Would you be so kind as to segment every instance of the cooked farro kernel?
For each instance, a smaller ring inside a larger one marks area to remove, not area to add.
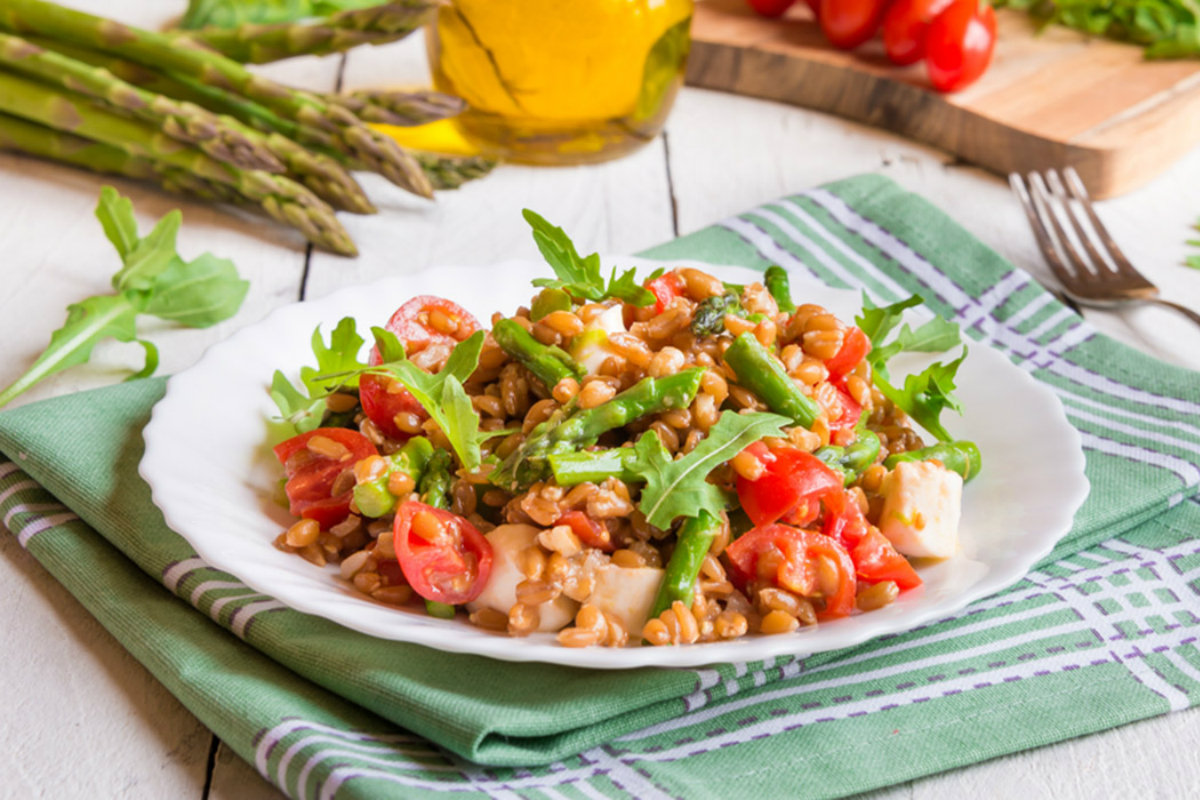
[[[804,332],[802,339],[802,345],[806,353],[821,360],[828,360],[834,357],[842,347],[844,335],[841,331],[836,329],[832,330],[817,329]]]
[[[350,514],[346,519],[330,528],[329,535],[340,540],[360,529],[362,524],[362,518],[354,514]]]
[[[370,594],[382,585],[382,579],[379,573],[371,571],[366,571],[365,569],[354,574],[352,581],[356,588],[363,593]]]
[[[644,369],[650,364],[653,354],[643,340],[630,333],[616,332],[608,335],[608,347],[622,357],[629,363],[640,369]]]
[[[766,635],[773,635],[794,632],[800,626],[797,619],[783,611],[773,610],[764,615],[759,625],[759,632]]]
[[[359,400],[357,396],[353,394],[345,392],[336,392],[326,397],[326,406],[327,410],[333,413],[338,414],[349,412],[358,406]]]
[[[852,399],[861,406],[866,407],[870,405],[871,392],[870,391],[870,385],[867,380],[857,375],[852,374],[846,378],[846,388]]]
[[[576,379],[569,377],[561,379],[553,388],[552,393],[552,398],[560,404],[565,404],[577,396],[580,390],[580,385]]]
[[[687,293],[692,300],[701,301],[710,297],[722,295],[726,292],[722,282],[714,276],[697,269],[689,268],[683,268],[678,272],[685,284]]]
[[[830,441],[831,432],[826,418],[822,416],[818,416],[811,427],[811,432],[817,436],[819,440],[818,447],[828,445]]]
[[[412,598],[413,592],[412,587],[402,584],[401,585],[383,586],[371,592],[371,597],[376,600],[393,605],[401,605],[405,604]]]
[[[790,443],[807,452],[811,452],[821,446],[820,436],[799,426],[796,426],[788,430],[788,439]]]
[[[339,567],[341,578],[348,580],[352,579],[364,566],[369,556],[368,550],[360,550],[352,554],[342,561]]]
[[[840,582],[837,564],[829,556],[819,555],[815,560],[815,570],[818,588],[823,596],[828,597],[836,593]]]
[[[354,463],[353,472],[357,483],[365,483],[381,477],[387,469],[387,463],[385,459],[377,455],[371,455]]]
[[[551,528],[542,532],[538,536],[538,543],[548,550],[559,553],[568,558],[581,551],[582,545],[578,537],[568,525],[556,525]]]
[[[417,413],[411,412],[399,412],[393,418],[393,423],[397,429],[406,434],[415,435],[422,433],[424,421]]]
[[[859,610],[864,612],[881,608],[895,601],[899,594],[899,589],[897,583],[890,581],[884,581],[868,586],[860,586],[856,598],[856,605]]]
[[[352,469],[346,469],[337,476],[332,483],[330,489],[330,497],[336,497],[352,490],[355,484],[355,477]]]
[[[730,465],[739,476],[748,481],[757,481],[766,473],[766,466],[762,461],[747,450],[743,450],[730,460]]]
[[[726,314],[724,320],[724,329],[731,335],[735,337],[745,333],[752,332],[755,327],[755,323],[741,317],[731,314]]]
[[[285,541],[289,546],[297,548],[305,547],[316,541],[320,531],[320,523],[310,519],[301,519],[292,525],[286,532]]]
[[[687,436],[680,448],[680,452],[685,454],[689,453],[697,447],[704,438],[704,433],[698,429],[692,429],[688,431]]]
[[[649,426],[649,430],[657,434],[664,447],[668,452],[673,453],[677,452],[681,445],[678,433],[672,428],[661,421],[656,421]]]
[[[603,520],[627,516],[632,512],[633,508],[628,489],[621,481],[615,478],[608,478],[587,500],[586,507],[588,516],[597,520]]]
[[[377,558],[388,560],[396,558],[394,542],[394,534],[388,531],[383,531],[376,538],[376,546],[374,552]]]
[[[414,491],[416,484],[411,474],[398,470],[393,472],[388,476],[387,487],[389,493],[397,497],[402,497]]]
[[[648,374],[652,377],[665,377],[679,372],[686,364],[686,359],[682,351],[674,347],[669,346],[663,348],[654,354],[646,368]]]
[[[547,582],[528,579],[517,584],[515,591],[517,602],[532,607],[538,607],[543,603],[556,599],[561,593],[561,588]]]
[[[646,560],[642,555],[631,549],[623,548],[617,550],[612,553],[611,558],[613,564],[619,567],[626,568],[640,568],[646,566]]]
[[[272,542],[273,547],[281,551],[294,554],[297,549],[286,543],[287,531],[282,531]]]
[[[571,338],[581,333],[584,327],[584,322],[576,315],[566,310],[557,310],[544,317],[541,322],[565,338]]]
[[[692,412],[687,408],[676,408],[661,414],[661,420],[670,427],[677,430],[683,430],[689,427],[692,423]]]
[[[527,434],[537,425],[549,418],[558,407],[557,401],[552,398],[546,398],[535,403],[527,413],[522,425],[522,432]]]
[[[580,407],[586,409],[598,406],[613,398],[616,393],[616,389],[608,383],[603,381],[587,381],[580,390],[576,399]]]
[[[638,540],[633,540],[629,545],[627,549],[640,557],[646,566],[654,568],[658,568],[662,566],[662,556],[658,549],[652,545],[644,541]]]
[[[502,507],[509,499],[509,495],[501,489],[492,488],[487,490],[481,495],[480,500],[484,505],[494,508]]]
[[[508,624],[508,617],[504,613],[492,608],[484,607],[471,612],[468,617],[469,622],[476,626],[487,630],[496,631],[506,631]]]
[[[758,591],[757,597],[762,610],[767,611],[777,610],[782,611],[794,617],[799,616],[802,599],[793,593],[774,587],[765,587]]]
[[[730,397],[737,406],[744,409],[757,410],[762,410],[765,406],[751,391],[741,386],[735,385],[729,387],[730,393]]]
[[[607,620],[607,633],[604,644],[609,647],[623,647],[628,643],[629,637],[628,633],[618,620],[608,617]]]
[[[596,631],[571,627],[561,629],[557,636],[557,641],[565,647],[576,648],[595,646],[601,642],[602,634]]]
[[[867,492],[877,492],[888,470],[881,464],[873,464],[864,471],[860,480],[861,487]]]
[[[473,407],[479,412],[494,418],[502,418],[505,414],[502,402],[498,396],[485,395],[476,395],[471,397]]]
[[[663,612],[660,617],[667,627],[672,642],[677,644],[682,643],[690,644],[696,642],[700,633],[696,618],[688,607],[680,601],[676,600],[668,610]]]
[[[306,448],[313,453],[335,461],[342,461],[352,457],[351,451],[343,444],[320,434],[312,436],[307,442]]]
[[[777,327],[774,321],[770,319],[765,319],[754,328],[754,333],[755,337],[763,347],[770,349],[774,347],[777,334]]]
[[[746,634],[748,630],[748,621],[743,614],[728,610],[720,613],[714,622],[714,632],[720,639],[731,639],[738,638]]]
[[[536,607],[532,607],[521,603],[516,603],[509,609],[507,630],[510,636],[525,636],[536,630],[540,623],[540,615]]]

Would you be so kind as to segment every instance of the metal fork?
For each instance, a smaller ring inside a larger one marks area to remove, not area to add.
[[[1069,296],[1081,304],[1100,307],[1110,307],[1127,302],[1150,302],[1176,309],[1200,325],[1200,313],[1160,297],[1158,288],[1132,266],[1095,213],[1086,189],[1074,169],[1068,166],[1061,173],[1051,168],[1043,174],[1031,171],[1025,179],[1019,173],[1009,173],[1009,183],[1023,205],[1045,259]],[[1086,258],[1080,253],[1078,244],[1088,253]]]

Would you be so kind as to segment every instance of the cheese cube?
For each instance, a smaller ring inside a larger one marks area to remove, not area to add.
[[[956,553],[963,483],[959,475],[938,464],[916,461],[899,463],[884,479],[879,489],[884,501],[878,525],[879,529],[900,554],[917,557],[948,558]]]

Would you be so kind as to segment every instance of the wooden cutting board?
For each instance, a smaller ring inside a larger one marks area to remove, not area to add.
[[[783,19],[760,18],[741,0],[698,0],[687,77],[688,84],[764,98],[829,112],[886,129],[944,149],[999,174],[1073,164],[1095,197],[1115,196],[1148,182],[1200,142],[1200,60],[1147,62],[1138,47],[1087,37],[1057,26],[1038,34],[1027,15],[1003,9],[997,12],[999,40],[990,70],[974,85],[957,94],[942,95],[930,89],[922,63],[905,69],[889,64],[877,39],[852,52],[838,51],[826,43],[804,2],[797,2]]]

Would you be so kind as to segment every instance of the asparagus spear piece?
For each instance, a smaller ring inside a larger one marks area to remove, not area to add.
[[[417,436],[408,440],[400,450],[386,457],[387,467],[383,474],[376,478],[356,485],[353,490],[354,504],[365,517],[378,518],[394,511],[397,498],[389,491],[388,486],[392,475],[397,472],[404,473],[413,479],[414,486],[421,481],[427,466],[434,453],[434,449],[426,437]]]
[[[146,91],[122,81],[107,71],[40,47],[24,39],[0,33],[0,63],[9,69],[78,92],[158,126],[168,136],[199,147],[214,158],[241,168],[283,172],[283,164],[262,144],[211,112],[198,106]]]
[[[622,447],[604,450],[552,453],[547,457],[556,482],[559,486],[567,487],[586,482],[600,483],[609,477],[616,477],[627,483],[639,480],[639,474],[630,469],[629,464],[637,460],[638,455],[633,447]]]
[[[571,451],[592,445],[604,433],[624,426],[644,416],[689,405],[698,390],[704,368],[691,368],[667,377],[657,378],[648,377],[606,402],[594,408],[560,412],[533,429],[527,439],[494,470],[490,479],[494,485],[514,491],[523,489],[548,475],[550,465],[548,458],[551,454]]]
[[[457,97],[429,90],[407,92],[392,90],[357,90],[341,95],[325,95],[326,99],[347,108],[364,121],[402,126],[415,126],[455,116],[466,108],[466,102]]]
[[[438,509],[448,509],[450,502],[449,498],[451,483],[453,479],[451,468],[453,463],[451,451],[438,449],[434,451],[432,455],[425,464],[425,470],[417,485],[417,490],[420,495],[420,502]]]
[[[0,27],[11,32],[29,32],[104,52],[180,76],[187,76],[225,91],[242,95],[297,123],[328,133],[336,147],[403,188],[426,198],[432,195],[432,187],[415,160],[387,136],[369,128],[345,108],[326,102],[315,94],[289,88],[248,71],[244,66],[217,53],[176,40],[170,36],[140,29],[40,0],[5,0],[0,7]]]
[[[762,399],[771,411],[787,416],[806,428],[810,428],[821,412],[815,401],[804,395],[776,358],[772,356],[751,333],[743,333],[734,340],[725,353],[725,361],[735,371],[739,383]]]
[[[507,353],[527,368],[549,388],[553,388],[559,381],[568,378],[580,379],[586,373],[566,352],[559,348],[545,345],[539,342],[519,324],[509,319],[502,319],[494,325],[492,333],[498,345]]]
[[[773,265],[766,270],[764,276],[764,283],[780,310],[790,314],[796,312],[796,307],[791,297],[789,277],[787,271],[777,265]]]
[[[856,441],[845,447],[830,445],[819,448],[813,453],[816,457],[843,474],[844,484],[849,487],[878,457],[881,447],[880,439],[875,433],[864,428],[858,431]]]
[[[361,8],[378,4],[382,0],[260,0],[233,2],[229,0],[189,0],[188,7],[178,26],[184,29],[194,29],[208,26],[233,27],[247,22],[268,23],[285,22],[323,15],[352,8]]]
[[[957,473],[967,482],[980,472],[982,459],[976,443],[964,440],[947,443],[941,443],[916,450],[890,455],[883,464],[890,469],[900,462],[938,460],[948,469]]]
[[[393,0],[371,7],[335,13],[312,23],[292,22],[269,24],[247,23],[234,27],[205,27],[188,31],[187,38],[205,45],[238,62],[261,64],[302,55],[326,55],[347,50],[360,45],[376,45],[397,41],[428,22],[440,4],[435,0]]]
[[[427,153],[414,152],[413,154],[436,190],[455,190],[465,183],[488,174],[496,165],[495,161],[482,157],[464,157],[444,156]]]
[[[709,550],[716,536],[721,531],[722,521],[706,511],[701,511],[698,516],[686,519],[677,533],[677,543],[665,569],[663,579],[649,614],[648,619],[656,618],[677,600],[690,608],[693,601],[695,585],[705,555]]]

